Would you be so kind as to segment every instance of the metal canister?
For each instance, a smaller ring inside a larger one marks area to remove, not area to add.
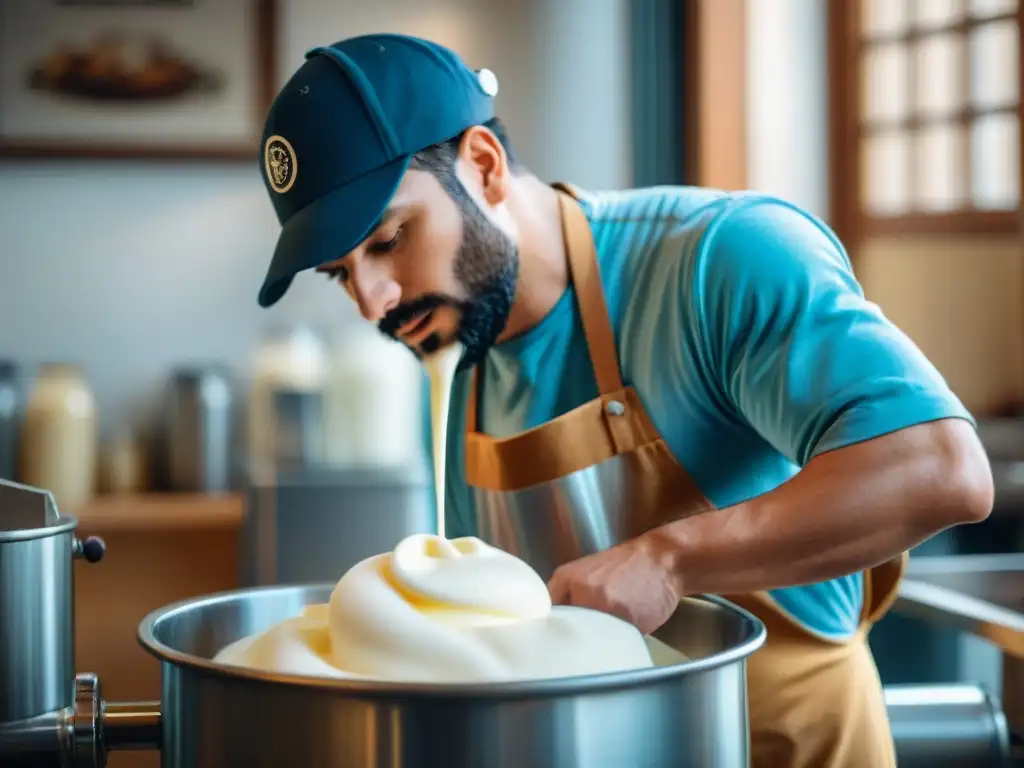
[[[29,718],[72,705],[74,674],[72,608],[72,561],[76,520],[58,516],[52,495],[46,492],[0,480],[0,604],[5,624],[0,628],[0,679],[4,684],[0,690],[0,724]]]
[[[228,372],[221,366],[210,366],[178,369],[172,376],[167,414],[167,453],[169,464],[169,480],[172,490],[183,492],[217,493],[229,490],[231,486],[231,462],[233,438],[233,386]]]
[[[318,391],[300,391],[280,389],[273,392],[275,424],[273,459],[277,465],[286,467],[314,465],[324,460],[325,453],[324,414],[323,392]]]
[[[22,399],[18,381],[18,366],[11,360],[0,360],[0,479],[16,480],[18,466],[18,438],[22,408]]]
[[[998,701],[976,684],[951,683],[922,685],[907,684],[886,686],[885,699],[900,768],[1009,768],[1011,764],[1010,736],[1005,716]]]
[[[1,736],[4,724],[28,720],[72,706],[74,695],[73,557],[84,557],[92,563],[103,556],[103,541],[91,538],[84,543],[75,538],[76,518],[59,514],[52,495],[47,491],[0,479],[0,620],[0,727]]]

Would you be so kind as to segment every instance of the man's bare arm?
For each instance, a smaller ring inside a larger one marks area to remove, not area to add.
[[[951,526],[985,520],[993,505],[992,477],[986,454],[970,424],[960,419],[946,419],[915,426],[818,456],[790,481],[758,498],[728,508],[680,520],[653,530],[647,538],[677,576],[681,593],[738,593],[818,582],[859,571],[892,558]]]

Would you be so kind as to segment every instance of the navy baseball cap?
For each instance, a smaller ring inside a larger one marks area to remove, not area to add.
[[[284,295],[296,274],[339,258],[363,241],[376,227],[415,153],[493,118],[497,80],[490,70],[471,70],[453,51],[427,40],[395,34],[375,34],[354,37],[308,51],[302,64],[276,96],[266,120],[262,138],[261,172],[282,230],[258,299],[262,308],[271,306]]]

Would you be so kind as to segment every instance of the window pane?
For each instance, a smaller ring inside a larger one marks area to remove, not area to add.
[[[926,37],[917,43],[915,49],[916,91],[915,105],[919,113],[925,115],[947,115],[962,108],[964,104],[961,84],[964,46],[962,36],[949,33]]]
[[[911,23],[918,28],[933,28],[947,26],[957,23],[963,18],[963,6],[960,0],[911,0],[910,5]]]
[[[972,172],[972,196],[975,206],[982,209],[1015,209],[1020,202],[1020,147],[1019,122],[1016,116],[998,114],[981,116],[974,122],[971,140]]]
[[[863,32],[866,36],[900,34],[905,30],[907,23],[905,10],[906,0],[862,0],[862,16]]]
[[[905,48],[900,45],[877,45],[868,50],[864,57],[864,116],[867,121],[890,121],[903,119],[908,112],[907,66],[907,57]]]
[[[863,190],[865,207],[869,213],[880,215],[896,215],[906,212],[908,208],[908,142],[905,134],[901,132],[890,132],[867,137],[864,141],[864,186]]]
[[[938,212],[954,210],[963,206],[966,196],[966,186],[964,168],[964,133],[960,125],[943,123],[928,126],[921,130],[915,138],[916,174],[914,181],[914,208],[924,212]]]
[[[1014,105],[1019,100],[1018,28],[1015,22],[995,22],[980,26],[971,31],[970,40],[971,76],[971,103],[979,108]]]
[[[988,18],[999,15],[1016,12],[1018,4],[1017,0],[968,0],[970,14],[977,18]]]

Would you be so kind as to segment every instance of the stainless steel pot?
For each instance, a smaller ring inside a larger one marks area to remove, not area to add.
[[[689,658],[685,663],[626,673],[499,685],[407,685],[286,677],[214,665],[209,659],[226,644],[298,614],[304,606],[328,601],[333,584],[246,589],[182,602],[149,614],[140,625],[139,640],[162,664],[162,768],[213,768],[217,766],[336,768],[343,766],[409,768],[443,765],[449,768],[738,768],[749,766],[749,735],[745,660],[763,644],[767,632],[758,618],[722,600],[709,597],[685,600],[656,637]]]
[[[885,699],[896,749],[899,768],[1008,768],[1011,764],[1010,737],[1006,718],[998,701],[980,686],[972,684],[952,683],[947,685],[896,685],[885,687]]]
[[[178,369],[171,378],[167,408],[167,451],[169,462],[169,484],[174,491],[187,492],[221,493],[230,489],[233,431],[233,388],[229,374],[221,365],[212,365],[204,367]]]
[[[72,559],[89,553],[89,560],[99,560],[104,546],[97,540],[90,541],[88,547],[74,536],[78,521],[71,517],[58,515],[51,495],[10,482],[0,483],[0,508],[5,512],[0,519],[0,615],[5,620],[0,626],[0,679],[6,683],[0,691],[0,723],[10,723],[31,718],[70,706],[74,703],[73,610]]]
[[[151,749],[158,746],[159,712],[145,703],[113,703],[104,701],[99,680],[90,673],[76,674],[74,669],[73,558],[97,562],[104,556],[105,544],[97,537],[76,538],[77,519],[58,513],[51,493],[0,478],[0,767],[104,768],[108,749]]]

